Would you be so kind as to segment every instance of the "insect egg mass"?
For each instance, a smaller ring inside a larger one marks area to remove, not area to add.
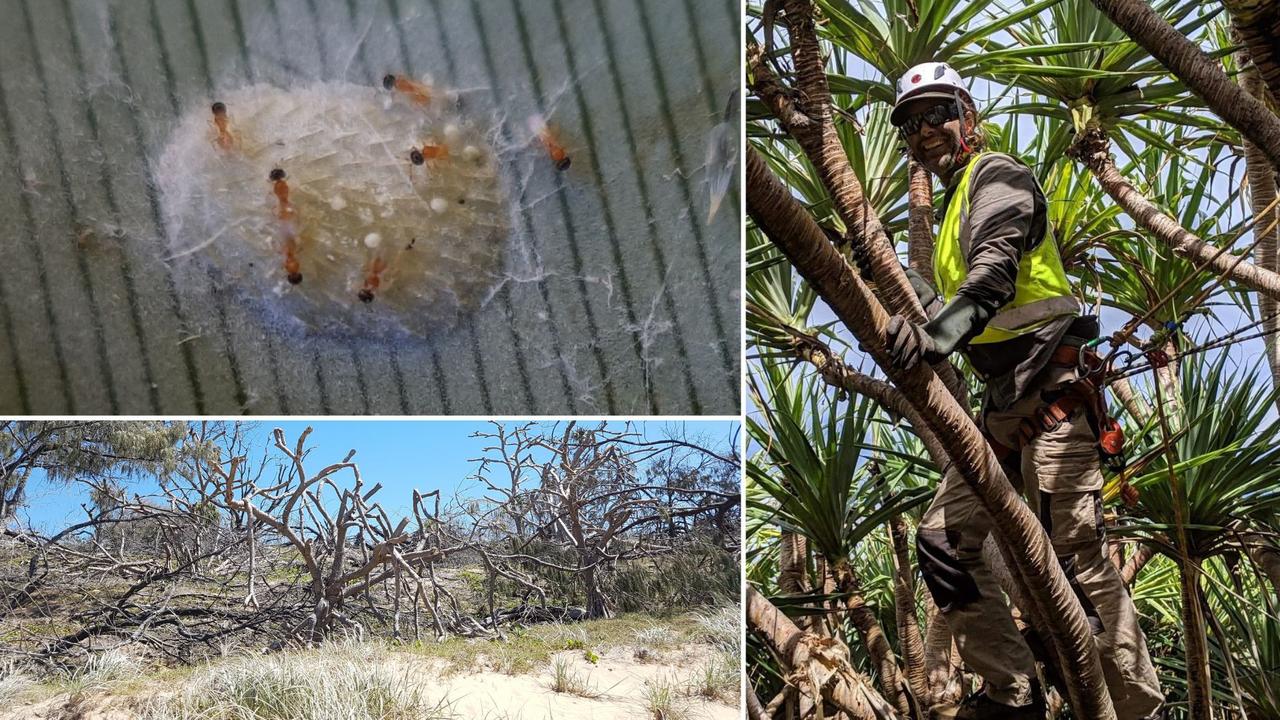
[[[260,301],[268,315],[298,322],[311,330],[344,332],[359,336],[426,335],[457,323],[490,296],[505,275],[510,210],[498,171],[499,161],[483,127],[447,105],[444,92],[429,96],[424,84],[412,85],[412,94],[333,81],[287,90],[259,84],[220,94],[214,114],[205,103],[181,117],[155,169],[173,260],[213,274],[227,287]],[[436,154],[421,164],[410,158],[429,137]]]

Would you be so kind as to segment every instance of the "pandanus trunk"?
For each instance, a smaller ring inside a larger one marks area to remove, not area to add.
[[[894,247],[864,192],[836,131],[824,57],[817,37],[812,0],[783,0],[784,18],[788,28],[795,71],[795,92],[783,86],[765,61],[758,45],[749,44],[747,58],[753,80],[752,89],[768,106],[783,128],[792,136],[815,167],[821,181],[831,197],[834,208],[846,227],[847,239],[865,249],[880,298],[891,311],[918,323],[925,321],[924,311],[901,266]],[[950,363],[942,362],[936,368],[943,381],[955,397],[963,403],[968,390]]]
[[[925,593],[926,611],[925,660],[929,691],[925,704],[954,703],[959,702],[964,693],[962,678],[962,663],[948,626],[930,595]]]
[[[757,53],[748,55],[754,78],[753,89],[768,104],[781,125],[795,140],[814,166],[822,183],[831,196],[833,207],[845,225],[848,238],[866,249],[874,276],[886,303],[895,312],[919,320],[925,316],[912,291],[878,215],[871,206],[852,167],[836,130],[824,59],[816,32],[812,0],[784,0],[784,17],[789,33],[795,70],[795,93],[783,87]]]
[[[604,591],[601,582],[601,576],[596,565],[583,570],[583,580],[586,587],[587,599],[586,613],[589,618],[596,619],[613,617],[614,613],[613,604]]]
[[[1077,135],[1077,139],[1068,151],[1069,155],[1086,166],[1096,178],[1105,192],[1141,227],[1148,231],[1158,241],[1171,248],[1175,254],[1216,275],[1225,274],[1228,279],[1266,295],[1273,300],[1280,300],[1280,274],[1246,261],[1240,261],[1230,252],[1218,253],[1218,248],[1207,243],[1184,228],[1138,191],[1119,171],[1110,152],[1108,135],[1100,127],[1092,126]]]
[[[845,609],[860,638],[876,666],[883,695],[904,715],[911,714],[911,705],[894,652],[873,611],[866,603],[860,584],[852,568],[846,560],[832,561],[831,570],[839,593],[845,596]]]
[[[812,618],[809,630],[814,633],[831,637],[839,637],[843,631],[843,621],[838,612],[838,599],[831,599],[826,602],[826,606],[831,612]],[[836,593],[836,585],[829,568],[829,564],[823,556],[819,555],[814,557],[815,573],[818,583],[814,589],[816,593],[832,598]]]
[[[753,688],[748,684],[746,692],[747,716],[749,720],[770,720],[769,715],[766,709]]]
[[[1141,571],[1149,562],[1154,557],[1155,551],[1151,546],[1143,544],[1139,546],[1129,558],[1125,562],[1120,571],[1121,580],[1127,587],[1131,586]]]
[[[814,220],[766,166],[758,154],[749,149],[746,157],[748,209],[758,226],[799,271],[914,406],[918,408],[929,430],[947,442],[957,473],[970,484],[988,512],[996,519],[995,528],[1010,551],[1041,616],[1045,619],[1060,654],[1076,715],[1097,720],[1115,719],[1088,622],[1059,565],[1041,525],[1009,483],[992,452],[968,414],[957,403],[930,367],[918,366],[905,371],[891,364],[884,345],[888,314],[826,238]]]
[[[925,665],[925,650],[918,619],[914,580],[914,571],[909,552],[910,534],[906,523],[900,515],[894,515],[889,522],[889,535],[894,552],[895,565],[894,590],[896,621],[907,681],[916,698],[925,699],[928,694],[928,680]]]
[[[848,660],[848,650],[835,640],[804,632],[753,587],[747,585],[747,628],[762,639],[779,661],[789,683],[816,702],[826,701],[853,720],[878,720],[895,717],[895,713],[869,686],[868,681],[851,667]]]
[[[1156,374],[1162,388],[1159,396],[1163,399],[1163,410],[1166,422],[1170,425],[1171,430],[1175,433],[1180,430],[1183,420],[1183,406],[1179,367],[1179,361],[1176,357],[1180,347],[1171,339],[1162,346],[1161,350],[1172,359],[1167,365],[1156,370]]]
[[[1199,587],[1200,561],[1194,558],[1186,558],[1180,569],[1180,586],[1187,672],[1188,716],[1191,720],[1212,720],[1211,685],[1209,665],[1209,656],[1203,600]]]
[[[314,623],[311,627],[309,641],[313,644],[318,644],[326,638],[331,636],[337,628],[339,613],[343,598],[340,590],[335,592],[330,589],[323,597],[317,601],[313,612],[314,616]]]
[[[1232,16],[1232,23],[1239,35],[1239,41],[1243,43],[1254,60],[1262,81],[1273,96],[1280,97],[1280,6],[1272,0],[1224,0],[1223,4]],[[1257,97],[1258,93],[1250,93]]]
[[[1253,230],[1254,237],[1258,240],[1256,254],[1259,266],[1272,271],[1277,271],[1277,241],[1280,236],[1280,208],[1273,207],[1268,211],[1276,197],[1275,172],[1257,146],[1245,139],[1243,143],[1251,209],[1256,220]],[[1263,319],[1263,330],[1269,333],[1263,337],[1265,355],[1276,386],[1280,388],[1280,346],[1275,335],[1280,320],[1275,317],[1278,306],[1276,300],[1261,294],[1258,299],[1260,315]],[[1267,93],[1255,63],[1251,62],[1249,51],[1239,51],[1236,56],[1241,70],[1239,78],[1241,86],[1252,96],[1264,101]],[[1276,402],[1280,407],[1280,396]]]
[[[1131,383],[1128,378],[1119,378],[1111,383],[1110,387],[1116,397],[1135,421],[1140,425],[1145,424],[1151,413],[1151,409],[1142,396],[1135,392]]]
[[[909,201],[908,266],[931,282],[933,278],[933,266],[932,259],[934,248],[932,229],[934,211],[932,201],[932,184],[929,172],[919,163],[909,158]]]
[[[807,542],[804,536],[791,531],[779,530],[779,566],[778,585],[781,593],[792,595],[805,595],[809,589],[807,574]],[[812,616],[798,621],[803,630],[816,631],[821,624],[821,616]]]
[[[1266,537],[1262,535],[1250,533],[1243,538],[1247,544],[1249,556],[1262,571],[1272,585],[1273,593],[1280,598],[1280,549]]]
[[[1222,69],[1195,44],[1167,22],[1144,0],[1091,0],[1115,24],[1173,73],[1190,90],[1202,99],[1211,110],[1241,133],[1243,137],[1258,146],[1275,168],[1280,169],[1280,118],[1267,111],[1265,106],[1230,80]]]
[[[785,594],[802,595],[808,590],[808,584],[806,574],[807,543],[805,537],[794,532],[782,530],[779,535],[779,589]]]
[[[1179,458],[1171,442],[1172,432],[1167,418],[1162,411],[1161,384],[1157,381],[1154,386],[1156,391],[1157,415],[1166,456],[1167,481],[1173,506],[1177,560],[1179,565],[1187,676],[1188,716],[1191,720],[1212,720],[1211,691],[1204,613],[1205,609],[1199,587],[1201,560],[1193,555],[1187,532],[1185,510],[1188,506],[1182,479],[1175,470]]]

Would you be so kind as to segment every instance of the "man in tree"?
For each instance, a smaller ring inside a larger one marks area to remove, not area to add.
[[[1098,448],[1101,402],[1090,402],[1080,393],[1079,346],[1098,335],[1097,318],[1081,316],[1048,224],[1046,198],[1029,168],[1009,155],[982,151],[985,144],[974,104],[959,75],[943,62],[913,66],[899,81],[891,121],[899,128],[913,158],[946,184],[945,210],[932,255],[937,294],[917,274],[911,279],[932,318],[922,326],[896,315],[887,326],[892,362],[907,369],[922,360],[933,364],[961,348],[986,384],[981,426],[1014,484],[1021,483],[1090,622],[1118,720],[1135,720],[1153,715],[1164,701],[1131,598],[1106,553],[1102,519],[1102,477]],[[1032,654],[1017,630],[1000,587],[980,555],[993,521],[970,486],[954,470],[946,474],[917,534],[918,559],[925,582],[950,627],[964,662],[985,679],[985,688],[956,707],[936,709],[941,718],[1000,720],[1046,717]]]

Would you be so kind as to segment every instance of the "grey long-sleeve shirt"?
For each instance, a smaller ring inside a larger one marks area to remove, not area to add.
[[[960,229],[962,247],[967,247],[968,274],[957,292],[986,307],[993,315],[1014,298],[1021,255],[1045,240],[1047,225],[1047,201],[1030,168],[1011,156],[992,152],[982,157],[971,178],[969,212]],[[970,345],[965,351],[976,370],[986,378],[985,406],[989,409],[1005,409],[1023,395],[1076,320],[1068,315],[1027,334],[1001,343]],[[948,186],[942,212],[952,200],[962,172],[956,172]]]

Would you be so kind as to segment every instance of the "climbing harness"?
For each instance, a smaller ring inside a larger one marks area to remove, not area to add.
[[[1097,447],[1100,459],[1107,468],[1116,473],[1123,472],[1125,465],[1123,430],[1117,420],[1108,413],[1104,392],[1106,381],[1105,366],[1096,352],[1084,346],[1062,345],[1054,352],[1049,361],[1050,366],[1079,369],[1080,378],[1055,389],[1042,392],[1041,397],[1045,404],[1037,408],[1033,415],[1021,420],[1017,430],[1015,447],[1004,446],[983,430],[998,459],[1003,461],[1016,450],[1021,450],[1041,434],[1052,431],[1083,408],[1085,416],[1098,440]]]

